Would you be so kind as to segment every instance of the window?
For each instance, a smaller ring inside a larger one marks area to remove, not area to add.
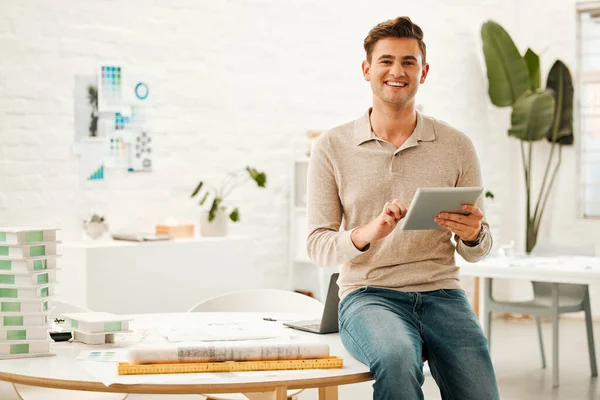
[[[579,138],[575,138],[579,142],[580,154],[580,164],[583,200],[583,213],[585,218],[600,218],[600,1],[586,1],[577,4],[578,16],[578,75],[579,84],[575,94],[577,105],[577,114]]]

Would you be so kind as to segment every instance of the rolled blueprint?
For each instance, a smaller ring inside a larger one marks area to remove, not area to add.
[[[129,358],[131,363],[141,364],[170,363],[211,362],[228,361],[289,360],[327,358],[330,354],[328,344],[295,342],[279,343],[213,342],[189,345],[152,346],[133,348],[129,350]]]

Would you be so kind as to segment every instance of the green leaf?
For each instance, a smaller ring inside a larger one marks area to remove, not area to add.
[[[250,175],[251,177],[256,183],[259,187],[266,187],[266,182],[267,178],[265,173],[257,171],[255,168],[247,167],[246,166],[246,170]]]
[[[511,122],[512,126],[509,130],[509,135],[524,141],[537,141],[543,139],[546,133],[551,126],[554,113],[554,100],[550,91],[544,90],[545,91],[528,92],[515,103],[511,116]]]
[[[197,195],[199,191],[200,191],[203,185],[203,183],[201,180],[193,192],[191,196],[192,198]]]
[[[220,204],[222,200],[220,197],[215,197],[215,199],[214,199],[210,209],[208,218],[209,222],[213,221],[216,215],[216,213]]]
[[[237,207],[230,213],[229,217],[233,222],[237,222],[240,220],[239,215],[239,211]]]
[[[483,48],[486,64],[489,87],[488,92],[492,103],[498,107],[511,106],[530,88],[529,77],[526,64],[510,36],[500,25],[492,21],[485,22],[481,29],[481,33],[483,44]]]
[[[207,199],[209,195],[209,192],[206,192],[199,203],[200,206],[204,205],[204,204]]]
[[[574,143],[573,128],[573,109],[574,89],[571,75],[566,65],[558,59],[554,64],[549,72],[546,85],[547,89],[551,89],[556,103],[556,112],[551,126],[546,134],[546,138],[551,142],[556,142],[566,145],[570,145]]]
[[[525,62],[527,67],[530,85],[530,89],[533,91],[540,89],[541,85],[541,81],[540,60],[539,56],[529,48],[528,49],[523,58]]]

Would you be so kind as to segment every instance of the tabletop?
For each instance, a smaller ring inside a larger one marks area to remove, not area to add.
[[[71,342],[54,343],[51,349],[57,356],[6,360],[0,360],[0,380],[29,385],[64,389],[127,393],[184,394],[200,393],[255,392],[271,391],[283,387],[289,389],[329,387],[372,380],[368,367],[357,361],[344,349],[338,334],[319,335],[291,329],[283,326],[280,322],[307,316],[253,313],[213,313],[146,314],[130,315],[133,320],[130,325],[134,332],[130,334],[117,334],[114,344],[93,345]],[[206,340],[208,336],[218,334],[222,332],[231,339],[250,337],[258,332],[274,338],[265,340],[309,341],[329,344],[331,355],[340,357],[345,361],[342,369],[319,370],[265,371],[226,373],[205,373],[119,376],[117,372],[117,361],[125,361],[127,349],[136,346],[163,344],[181,340]],[[83,357],[90,350],[110,350],[115,352],[116,359],[108,362],[92,361]],[[264,321],[265,316],[277,321]]]
[[[545,256],[517,255],[518,256],[487,257],[476,263],[470,263],[458,257],[456,258],[457,264],[460,268],[460,274],[464,276],[471,276],[487,278],[519,279],[548,282],[582,284],[600,284],[600,257],[576,256]]]

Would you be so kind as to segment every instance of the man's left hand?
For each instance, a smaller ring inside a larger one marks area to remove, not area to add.
[[[459,236],[464,241],[471,241],[476,240],[482,227],[483,213],[481,209],[473,205],[463,205],[461,209],[471,213],[468,215],[463,215],[455,213],[449,213],[443,212],[434,218],[434,221],[443,228]]]

